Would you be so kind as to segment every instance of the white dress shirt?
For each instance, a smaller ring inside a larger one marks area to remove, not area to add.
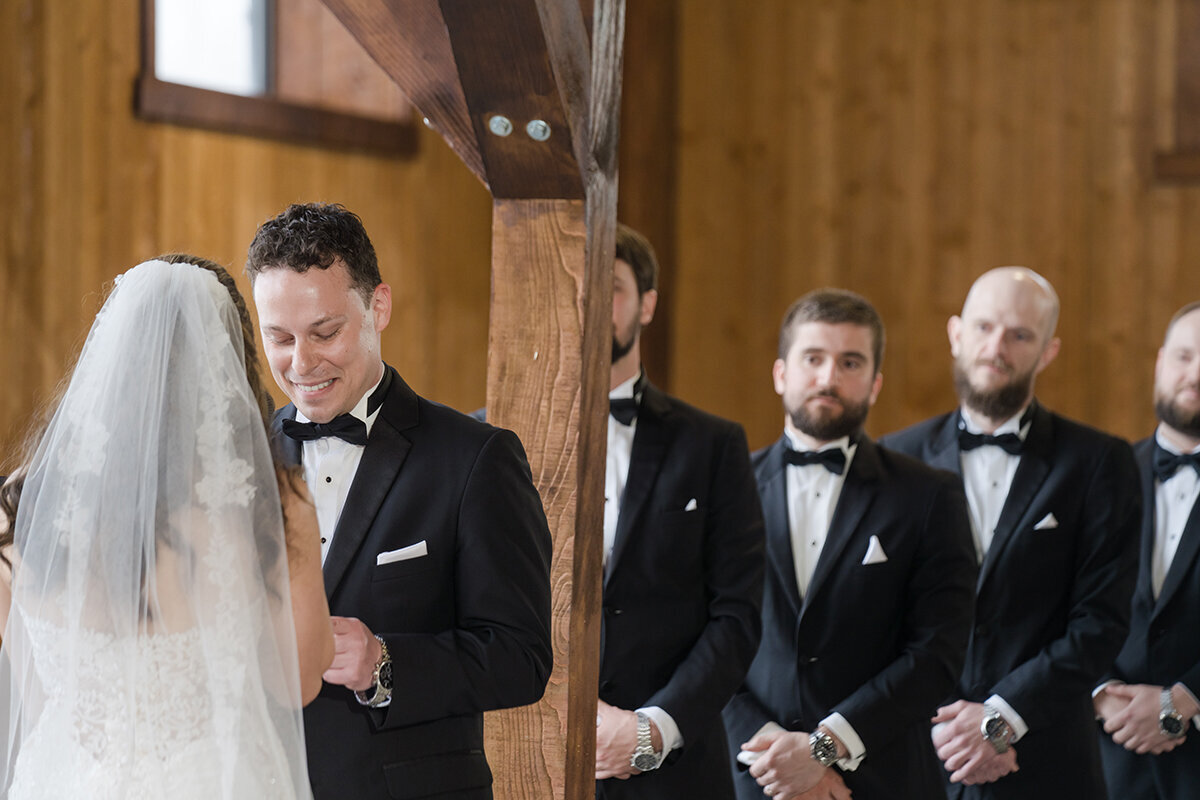
[[[971,526],[978,560],[981,564],[991,543],[1021,457],[1011,454],[997,446],[985,445],[960,453],[964,487],[968,502]],[[1017,741],[1028,732],[1028,725],[1012,706],[999,695],[992,695],[985,703],[1000,712],[1013,730],[1013,742]],[[1023,442],[1027,436],[1032,422],[1021,425],[1021,419],[1027,409],[1023,408],[992,432],[996,436],[1008,433],[1016,434]],[[980,434],[985,433],[964,406],[960,410],[966,430],[971,433]]]
[[[606,570],[613,548],[616,529],[627,480],[634,438],[638,422],[636,415],[629,426],[618,421],[610,413],[608,417],[605,489],[603,563]],[[682,736],[673,718],[662,707],[654,706],[637,709],[651,719],[657,727],[662,738],[662,758],[683,744]],[[610,390],[609,399],[622,399],[635,398],[634,387],[641,373]]]
[[[1151,569],[1153,596],[1157,600],[1167,573],[1177,550],[1185,525],[1200,494],[1200,478],[1195,469],[1185,465],[1164,481],[1156,481],[1155,534]],[[1177,455],[1181,454],[1180,450],[1167,442],[1160,429],[1156,434],[1156,443],[1167,451]]]
[[[337,437],[326,437],[302,442],[302,464],[305,478],[314,502],[321,539],[321,558],[323,566],[332,542],[335,530],[365,447],[351,444]],[[369,435],[380,408],[368,416],[367,411],[368,399],[378,386],[378,381],[363,396],[349,413],[365,423]],[[296,421],[311,422],[297,407]]]

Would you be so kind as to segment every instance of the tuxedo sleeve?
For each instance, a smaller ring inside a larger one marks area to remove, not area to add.
[[[1111,667],[1128,631],[1131,595],[1136,577],[1137,555],[1141,523],[1141,490],[1136,464],[1128,444],[1113,438],[1080,485],[1085,493],[1082,509],[1070,595],[1062,633],[994,685],[991,692],[1000,696],[1019,713],[1032,731],[1051,725],[1076,705],[1080,696],[1087,696]],[[1021,620],[1010,620],[1012,625],[1019,627]]]
[[[382,716],[381,728],[398,727],[436,719],[528,704],[541,699],[552,667],[549,574],[552,542],[544,511],[521,444],[514,433],[497,428],[479,450],[466,481],[457,512],[457,545],[454,577],[455,627],[434,633],[384,634],[393,660],[393,694],[391,703]]]
[[[643,704],[662,707],[676,722],[686,746],[719,721],[721,709],[741,684],[756,651],[761,633],[761,609],[764,562],[763,519],[745,436],[740,426],[730,425],[722,431],[722,441],[710,476],[712,505],[706,519],[704,565],[708,620],[685,658],[677,665],[669,681]]]
[[[864,744],[867,758],[903,736],[912,734],[913,724],[928,719],[938,706],[952,691],[962,669],[972,621],[977,566],[964,493],[953,475],[938,473],[923,510],[923,523],[913,531],[919,540],[904,598],[904,644],[897,658],[830,710],[841,714],[853,727]],[[838,624],[854,625],[852,618]]]

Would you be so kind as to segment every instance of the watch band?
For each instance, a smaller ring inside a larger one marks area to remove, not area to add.
[[[391,659],[386,643],[380,635],[374,634],[381,647],[381,654],[374,668],[372,678],[374,692],[369,697],[365,691],[354,691],[355,699],[361,704],[371,707],[377,707],[390,698],[391,692],[390,681],[381,680],[381,674],[385,669],[390,670]]]
[[[641,711],[636,711],[637,725],[637,744],[631,759],[631,766],[643,772],[657,769],[661,762],[660,754],[654,751],[649,717]]]
[[[810,746],[810,755],[812,759],[823,767],[829,767],[837,761],[838,755],[837,741],[827,732],[818,730],[811,733],[809,742]]]
[[[1164,687],[1160,696],[1160,704],[1159,727],[1162,734],[1172,739],[1181,738],[1187,733],[1187,723],[1175,707],[1171,692],[1171,687]]]

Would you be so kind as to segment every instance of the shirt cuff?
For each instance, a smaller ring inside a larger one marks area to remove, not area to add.
[[[673,750],[683,746],[682,737],[677,725],[671,716],[659,706],[636,709],[651,719],[658,728],[662,741],[661,759],[666,757]]]
[[[848,771],[856,770],[866,755],[865,746],[851,724],[840,713],[834,712],[819,722],[840,740],[847,750],[847,756],[836,761],[841,768]]]
[[[1177,685],[1192,698],[1193,701],[1200,705],[1200,702],[1190,688],[1178,681],[1175,685]],[[1200,731],[1200,713],[1199,713],[1191,718],[1192,724]],[[1173,687],[1166,687],[1169,689]]]
[[[1019,741],[1029,730],[1028,726],[1020,715],[999,695],[994,694],[985,701],[985,705],[990,705],[998,711],[1013,730],[1013,742]]]
[[[1104,690],[1110,686],[1123,683],[1115,679],[1110,679],[1099,685],[1094,688],[1091,695],[1093,699],[1094,699]]]

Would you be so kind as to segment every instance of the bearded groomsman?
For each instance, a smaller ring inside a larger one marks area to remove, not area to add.
[[[965,665],[952,701],[937,711],[933,737],[949,780],[950,798],[1090,798],[1106,797],[1090,693],[1112,662],[1127,634],[1141,505],[1134,459],[1128,443],[1052,413],[1035,401],[1034,380],[1056,357],[1061,343],[1054,333],[1060,305],[1053,287],[1041,275],[1022,267],[1001,267],[983,274],[970,289],[960,315],[949,318],[948,329],[959,408],[882,440],[887,445],[962,476],[980,568],[974,627]]]
[[[1113,667],[1110,681],[1100,687],[1094,697],[1096,716],[1104,720],[1101,751],[1110,797],[1146,800],[1184,800],[1200,793],[1200,735],[1191,729],[1200,725],[1200,708],[1195,691],[1200,688],[1200,514],[1196,500],[1200,495],[1200,310],[1200,301],[1182,308],[1170,322],[1156,361],[1154,398],[1159,424],[1155,434],[1134,446],[1144,497],[1140,568],[1133,598],[1130,633]]]
[[[962,662],[969,629],[976,567],[962,489],[953,476],[877,446],[861,429],[881,389],[884,328],[876,311],[861,295],[827,288],[810,293],[794,303],[784,318],[772,375],[785,410],[783,438],[752,456],[766,523],[768,560],[763,607],[763,640],[743,686],[723,712],[734,760],[750,767],[735,778],[739,800],[798,797],[867,800],[901,797],[920,800],[942,797],[942,778],[928,733],[930,714],[952,689]]]

